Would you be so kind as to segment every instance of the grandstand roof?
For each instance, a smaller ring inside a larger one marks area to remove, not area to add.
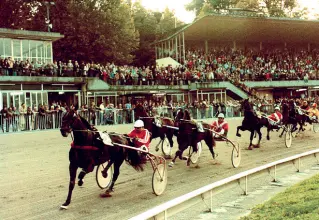
[[[286,18],[262,17],[248,17],[240,16],[218,15],[214,14],[212,15],[208,15],[201,18],[186,26],[180,30],[166,38],[156,42],[157,43],[168,40],[183,32],[185,33],[185,41],[201,41],[205,40],[212,41],[227,41],[260,42],[296,42],[317,43],[319,36],[319,21],[315,20],[306,20]]]
[[[7,38],[20,39],[36,40],[51,41],[55,41],[64,37],[64,35],[59,34],[61,33],[51,32],[44,32],[34,31],[20,30],[12,29],[0,28],[0,38],[3,37]]]

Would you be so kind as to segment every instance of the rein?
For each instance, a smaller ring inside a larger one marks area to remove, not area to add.
[[[140,117],[138,118],[145,119],[154,119],[156,117]]]

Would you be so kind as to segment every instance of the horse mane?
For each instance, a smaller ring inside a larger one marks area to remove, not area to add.
[[[134,112],[135,110],[136,117],[134,118],[143,117],[147,117],[149,116],[145,109],[143,105],[139,104],[138,103],[135,107]]]
[[[179,120],[184,118],[184,113],[182,109],[178,109],[175,119],[176,120],[174,121]]]
[[[79,115],[79,118],[83,124],[84,124],[87,129],[92,130],[93,130],[91,125],[86,119]]]

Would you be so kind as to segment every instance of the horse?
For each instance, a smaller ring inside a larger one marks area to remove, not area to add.
[[[160,137],[160,138],[163,142],[166,136],[168,140],[171,148],[173,147],[173,141],[174,129],[168,128],[174,126],[174,122],[175,121],[170,118],[166,117],[150,117],[143,106],[144,105],[138,104],[137,104],[134,110],[135,115],[135,119],[141,119],[144,123],[144,127],[149,131],[152,133],[151,140]],[[158,151],[159,149],[157,145],[155,151]],[[168,127],[165,126],[170,126]]]
[[[292,132],[298,131],[297,133],[301,133],[299,132],[306,130],[303,128],[304,120],[305,122],[304,116],[299,114],[296,109],[295,106],[295,104],[293,100],[290,100],[288,104],[286,101],[283,101],[281,105],[282,109],[282,113],[283,117],[282,124],[286,126],[290,124],[292,125]],[[285,131],[284,129],[279,136],[280,137],[282,137]],[[299,131],[297,128],[297,124],[299,124]]]
[[[201,122],[203,127],[203,131],[199,132],[197,127],[196,122],[192,121],[188,109],[183,112],[182,108],[177,114],[175,120],[175,125],[178,125],[179,130],[177,135],[178,149],[175,154],[175,156],[169,165],[171,168],[175,163],[178,156],[180,160],[187,160],[187,158],[182,156],[183,153],[190,145],[193,149],[193,153],[198,151],[197,147],[197,143],[204,140],[210,151],[212,155],[213,159],[215,159],[215,153],[213,148],[216,144],[214,140],[212,131],[211,130],[211,126],[207,123]],[[182,117],[184,118],[179,118]]]
[[[114,171],[112,181],[105,193],[105,197],[110,196],[110,192],[114,192],[113,188],[120,172],[120,167],[125,159],[136,171],[143,171],[143,162],[137,151],[127,149],[117,146],[105,145],[99,132],[83,118],[77,114],[75,110],[70,110],[63,116],[60,130],[62,137],[67,137],[73,131],[73,143],[71,144],[71,148],[69,152],[69,172],[70,176],[69,189],[66,201],[61,207],[63,209],[67,209],[71,202],[72,192],[75,186],[75,180],[78,167],[83,169],[78,176],[78,184],[79,186],[83,185],[83,179],[87,173],[92,172],[95,166],[104,163],[108,160],[108,164],[103,172],[103,176],[107,177],[107,169],[114,163]],[[130,139],[123,136],[109,134],[109,136],[112,142],[133,146],[133,144]]]
[[[246,131],[246,130],[250,131],[251,135],[250,136],[250,143],[248,149],[250,150],[254,149],[251,147],[259,148],[262,136],[261,130],[262,126],[267,128],[267,140],[270,140],[269,132],[275,127],[271,125],[268,120],[264,115],[259,118],[254,111],[250,103],[249,104],[249,99],[245,99],[239,103],[241,103],[241,110],[244,110],[244,118],[242,122],[242,125],[237,127],[237,129],[236,136],[241,137],[241,135],[238,130]],[[253,145],[252,142],[255,132],[257,133],[259,137],[257,145]]]

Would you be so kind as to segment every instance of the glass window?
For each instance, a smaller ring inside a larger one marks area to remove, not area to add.
[[[51,52],[52,44],[53,43],[49,43],[47,46],[47,57],[46,58],[48,59],[52,59],[52,52],[51,54],[52,50]]]
[[[21,58],[21,41],[19,40],[13,40],[13,54],[14,58]]]
[[[20,95],[20,101],[19,106],[21,106],[23,102],[24,104],[25,102],[25,93],[21,94]]]
[[[42,105],[43,103],[41,95],[41,93],[37,93],[37,101],[38,105]]]
[[[3,38],[0,38],[0,59],[1,57],[4,58],[4,44],[3,46],[4,41]]]
[[[12,57],[12,52],[11,43],[11,39],[4,38],[4,52],[5,58],[10,57]]]
[[[28,91],[26,94],[26,101],[25,99],[26,102],[25,103],[26,107],[31,106],[30,94]],[[24,102],[22,100],[21,106]]]
[[[30,53],[31,57],[35,58],[36,56],[37,58],[36,50],[37,46],[36,48],[36,41],[30,41]]]
[[[29,59],[30,55],[29,54],[29,41],[27,40],[22,40],[22,51],[23,59],[25,60]]]
[[[32,103],[32,110],[34,107],[38,107],[37,102],[37,93],[33,92],[31,93]]]
[[[43,42],[39,42],[38,40],[37,45],[37,57],[42,59],[44,56],[44,52],[43,54],[44,50],[44,47]]]
[[[8,104],[7,97],[7,93],[2,93],[3,97],[2,99],[3,101],[3,107],[5,107],[6,106],[7,108]]]
[[[41,93],[43,94],[43,104],[47,105],[48,103],[48,93],[46,92]]]

